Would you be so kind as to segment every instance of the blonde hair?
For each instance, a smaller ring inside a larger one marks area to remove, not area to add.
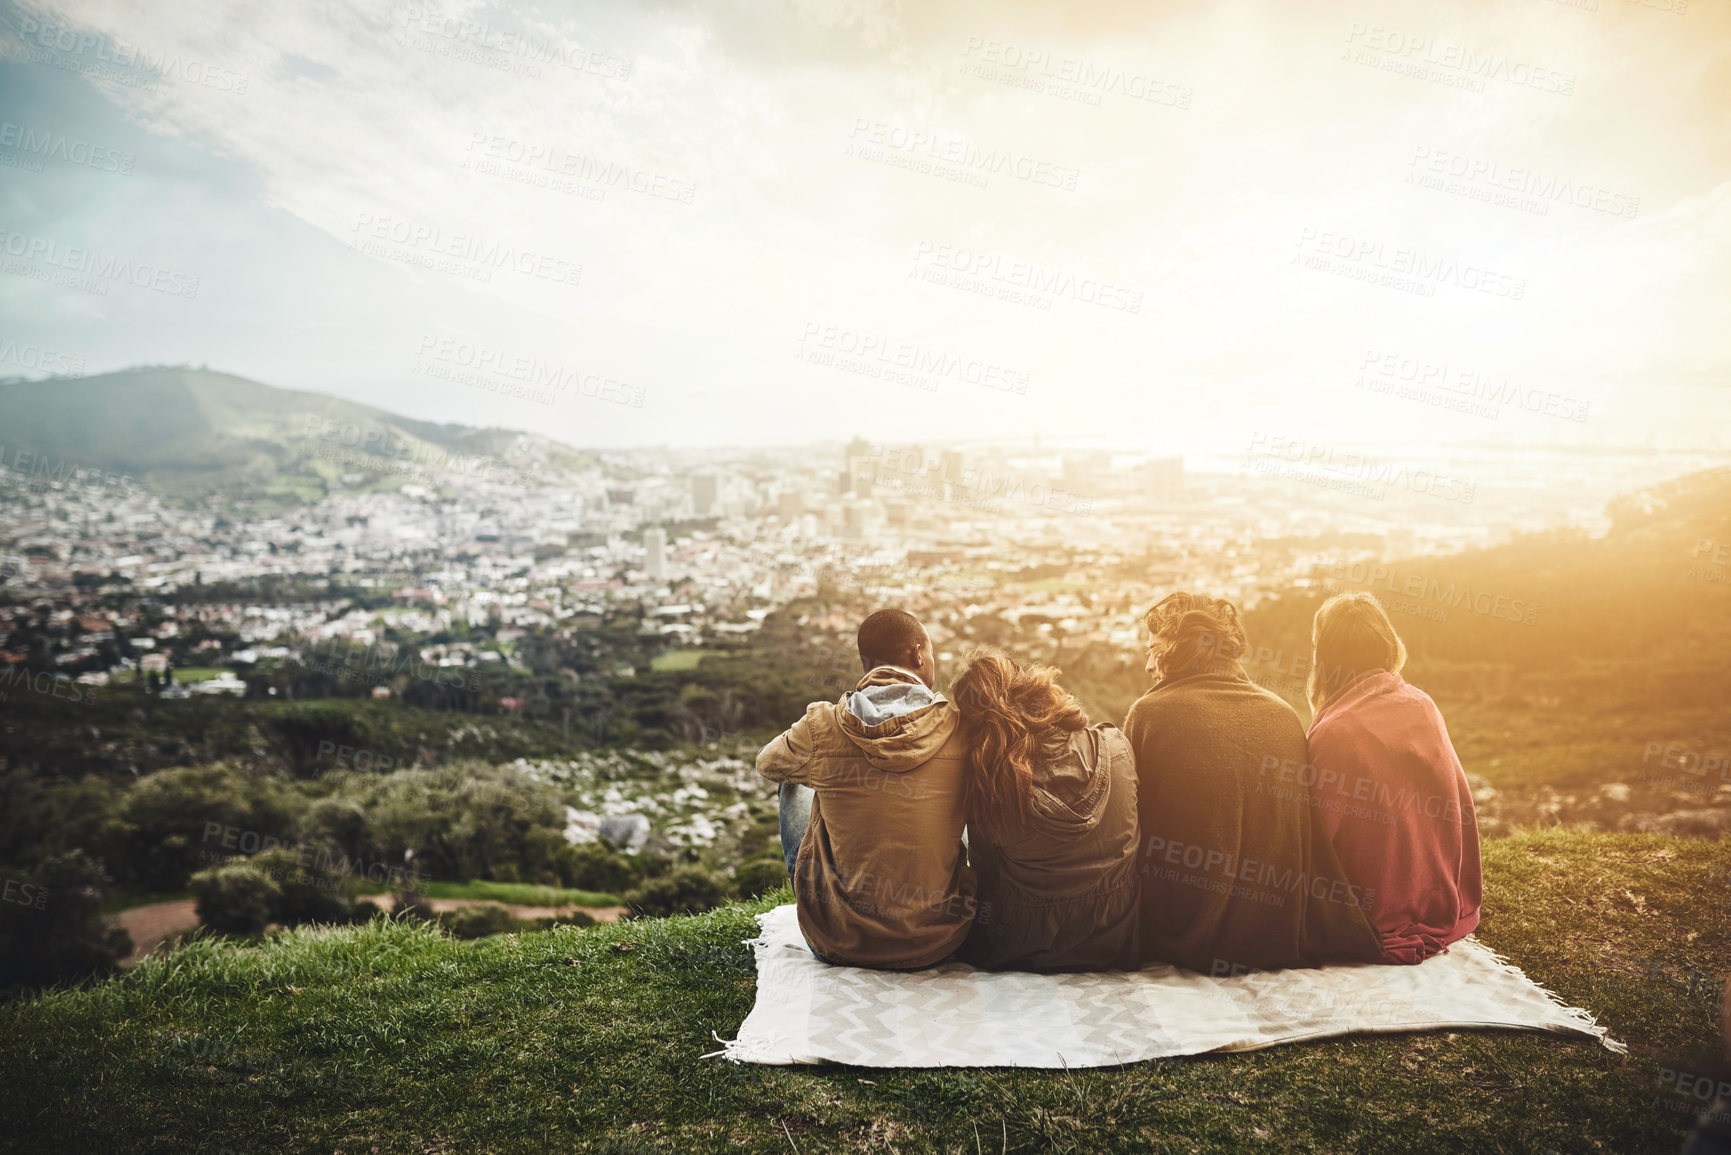
[[[1329,698],[1368,672],[1383,671],[1399,674],[1407,661],[1407,650],[1379,601],[1369,592],[1357,591],[1332,596],[1319,607],[1313,621],[1313,656],[1307,680],[1307,697],[1314,713],[1320,711]]]

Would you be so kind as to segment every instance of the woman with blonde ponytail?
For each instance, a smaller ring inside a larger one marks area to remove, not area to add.
[[[1021,666],[1005,657],[978,657],[951,688],[968,743],[967,784],[969,858],[979,883],[973,930],[957,957],[984,968],[1059,971],[1135,968],[1137,906],[1135,765],[1126,738],[1108,722],[1090,726],[1085,712],[1055,681],[1056,670]]]
[[[1389,962],[1418,964],[1469,933],[1478,925],[1482,896],[1479,841],[1472,793],[1439,710],[1427,694],[1403,681],[1406,649],[1378,600],[1367,592],[1354,592],[1330,598],[1316,611],[1313,627],[1313,659],[1307,692],[1315,715],[1308,736],[1308,757],[1321,817],[1341,863],[1354,882],[1372,895],[1371,918]]]

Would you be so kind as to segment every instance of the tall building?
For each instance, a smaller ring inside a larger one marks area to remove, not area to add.
[[[965,455],[959,450],[945,450],[940,455],[941,479],[946,489],[946,497],[954,499],[962,495],[966,486],[965,475]]]
[[[691,483],[694,513],[699,517],[710,517],[717,511],[719,492],[719,477],[713,474],[697,474],[692,476]]]
[[[1157,501],[1168,502],[1182,500],[1185,488],[1185,473],[1182,457],[1154,459],[1144,467],[1149,475],[1149,496]]]
[[[645,571],[648,579],[657,583],[666,579],[666,532],[660,527],[651,527],[644,530],[643,539],[645,550]]]
[[[798,491],[784,490],[778,495],[778,513],[784,523],[791,524],[805,512],[805,504],[802,496]]]

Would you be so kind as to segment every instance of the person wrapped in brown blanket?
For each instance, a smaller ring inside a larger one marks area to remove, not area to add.
[[[1212,975],[1343,962],[1383,962],[1381,947],[1367,914],[1373,898],[1345,875],[1319,819],[1309,787],[1279,775],[1282,764],[1305,765],[1306,731],[1297,713],[1281,698],[1251,681],[1238,660],[1248,647],[1237,609],[1230,602],[1202,594],[1174,593],[1156,604],[1143,618],[1150,635],[1147,667],[1156,684],[1129,709],[1124,728],[1136,757],[1141,845],[1142,906],[1139,955],[1144,962],[1163,961]]]

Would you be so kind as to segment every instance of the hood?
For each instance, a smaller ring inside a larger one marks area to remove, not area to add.
[[[838,703],[838,719],[844,733],[855,744],[874,767],[887,771],[907,771],[925,763],[949,740],[959,721],[951,702],[926,687],[912,671],[884,665],[867,673],[854,690]]]
[[[1113,758],[1115,754],[1108,741],[1108,733],[1116,731],[1109,723],[1101,723],[1073,733],[1066,748],[1036,768],[1030,817],[1038,824],[1076,832],[1092,829],[1102,820],[1109,800]]]

